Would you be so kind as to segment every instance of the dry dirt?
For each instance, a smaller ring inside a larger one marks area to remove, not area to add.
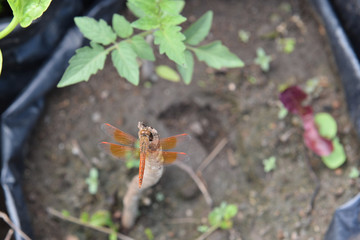
[[[160,79],[149,83],[144,77],[137,88],[119,77],[109,61],[104,69],[86,83],[52,91],[48,96],[46,109],[30,140],[24,180],[24,186],[36,239],[69,239],[70,235],[78,239],[107,239],[106,235],[51,217],[46,211],[47,207],[68,211],[74,216],[79,216],[82,211],[93,213],[102,208],[121,215],[122,204],[121,199],[131,178],[136,174],[136,170],[128,170],[123,162],[105,156],[97,149],[96,144],[106,138],[100,130],[101,123],[108,122],[129,133],[136,135],[138,121],[145,121],[158,130],[162,137],[184,132],[193,136],[191,146],[186,150],[192,159],[187,163],[195,170],[221,140],[225,139],[229,142],[203,172],[203,177],[216,207],[223,201],[236,204],[239,208],[232,230],[218,230],[207,239],[322,239],[328,227],[335,209],[359,192],[359,183],[349,179],[348,175],[351,167],[358,165],[359,143],[348,116],[341,83],[336,71],[323,26],[315,18],[310,6],[301,1],[221,0],[199,1],[187,1],[183,14],[192,22],[210,9],[215,13],[211,33],[206,41],[220,40],[245,62],[246,68],[220,71],[209,69],[202,62],[197,62],[192,82],[189,86]],[[169,166],[159,183],[145,194],[141,204],[141,212],[135,227],[126,233],[136,239],[147,239],[144,230],[150,228],[156,239],[193,239],[202,234],[196,230],[199,225],[206,223],[206,218],[211,209],[186,173],[175,166]],[[324,111],[330,113],[338,123],[340,140],[344,145],[347,156],[347,164],[335,171],[327,169],[318,157],[308,152],[303,143],[301,121],[295,116],[289,115],[284,119],[279,119],[279,87],[284,84],[305,86],[307,80],[317,77],[320,81],[312,95],[310,102],[316,112]],[[280,51],[276,40],[271,37],[276,30],[281,30],[284,37],[296,38],[295,52],[287,54]],[[273,59],[269,72],[264,73],[253,63],[257,47],[262,47]],[[100,185],[96,196],[89,194],[85,181],[91,166],[98,168]],[[307,214],[316,184],[310,165],[321,184],[321,189],[315,200],[313,212]],[[276,170],[265,174],[262,161],[271,156],[276,156]],[[237,34],[240,29],[248,31],[252,34],[248,43],[241,42]],[[74,150],[77,142],[85,157],[80,157]],[[156,64],[171,64],[161,55]],[[282,3],[291,3],[290,9]],[[251,77],[256,79],[255,83],[250,81]],[[294,15],[300,19],[294,22]]]

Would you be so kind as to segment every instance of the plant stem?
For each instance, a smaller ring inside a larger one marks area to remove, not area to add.
[[[113,230],[108,228],[95,226],[88,223],[83,222],[77,218],[70,216],[65,216],[60,212],[52,208],[48,207],[47,210],[48,213],[61,219],[89,228],[105,233],[110,235],[111,234],[113,233]],[[123,240],[134,240],[134,239],[120,233],[116,233],[117,238]]]
[[[9,25],[4,29],[0,32],[0,39],[4,38],[6,36],[12,32],[18,24],[19,23],[17,18],[14,16]]]
[[[0,211],[0,218],[2,219],[14,230],[24,239],[27,240],[31,240],[30,237],[29,237],[19,228],[15,225],[5,213]]]
[[[215,225],[211,227],[208,229],[208,230],[197,238],[195,239],[198,240],[203,240],[209,236],[216,230],[218,229],[219,225]]]

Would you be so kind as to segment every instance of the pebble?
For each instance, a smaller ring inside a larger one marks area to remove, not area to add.
[[[92,115],[92,121],[96,123],[100,121],[101,119],[101,114],[98,112],[94,112]]]

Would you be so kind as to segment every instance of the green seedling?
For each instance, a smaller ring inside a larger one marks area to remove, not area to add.
[[[201,42],[208,36],[212,23],[213,13],[208,11],[187,29],[183,32],[180,24],[188,20],[180,14],[185,4],[185,1],[164,0],[160,1],[136,0],[128,0],[127,5],[138,19],[130,23],[123,15],[115,14],[112,19],[112,27],[103,20],[97,20],[87,17],[75,17],[75,23],[86,38],[90,40],[90,46],[81,47],[70,60],[69,65],[57,86],[63,87],[84,81],[88,81],[91,75],[103,69],[107,56],[111,54],[111,59],[119,75],[134,85],[139,85],[139,65],[137,59],[141,59],[151,61],[155,61],[154,45],[158,46],[159,54],[164,54],[177,65],[177,69],[186,85],[191,82],[194,66],[194,55],[209,66],[216,69],[242,67],[244,63],[218,40],[201,46]],[[152,35],[153,44],[144,40],[148,35]]]
[[[224,229],[224,230],[231,229],[233,225],[233,221],[232,220],[234,216],[238,213],[238,209],[236,205],[234,204],[227,204],[226,202],[222,202],[219,207],[214,208],[209,214],[208,216],[208,220],[210,227],[206,226],[207,225],[202,225],[197,228],[199,232],[200,232],[204,233],[197,239],[203,239],[210,235],[213,232],[219,228]]]
[[[268,71],[270,67],[270,63],[272,60],[271,56],[266,55],[265,50],[264,52],[263,48],[258,48],[256,52],[257,54],[257,56],[255,60],[254,61],[255,64],[259,65],[262,70],[266,72]]]
[[[285,53],[289,54],[293,52],[295,48],[296,42],[297,41],[293,38],[281,38],[283,39],[278,39],[278,43],[280,46],[281,50]]]
[[[239,30],[238,34],[239,38],[242,42],[247,43],[249,41],[250,37],[250,32],[243,30]]]
[[[249,83],[254,84],[256,84],[256,80],[257,81],[255,77],[253,76],[249,76],[251,77],[247,77],[249,78],[247,79]]]
[[[180,77],[178,73],[173,69],[168,66],[164,65],[160,65],[155,68],[155,70],[156,74],[160,77],[167,80],[174,82],[178,82],[180,81]]]
[[[154,240],[154,236],[152,230],[149,228],[145,228],[144,232],[148,240]]]
[[[88,190],[90,194],[96,194],[98,189],[98,181],[99,173],[97,169],[95,168],[91,168],[89,172],[89,176],[86,179],[86,184],[88,184]]]
[[[319,84],[319,79],[315,77],[316,78],[312,78],[306,81],[305,89],[304,89],[307,94],[310,94],[314,92],[318,86]]]
[[[264,170],[265,172],[269,172],[275,170],[276,166],[276,158],[273,156],[269,157],[271,158],[265,159],[263,160]]]
[[[360,174],[359,170],[357,169],[359,168],[353,167],[352,167],[348,176],[350,177],[348,178],[354,179],[359,178]]]
[[[283,119],[287,116],[288,112],[288,111],[284,106],[283,104],[279,104],[279,106],[278,119]]]

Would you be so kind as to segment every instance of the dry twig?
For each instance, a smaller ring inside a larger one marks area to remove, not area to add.
[[[105,233],[110,235],[111,234],[113,233],[113,230],[108,228],[95,226],[88,223],[83,222],[80,220],[74,217],[70,216],[65,216],[60,212],[50,207],[48,207],[47,210],[47,212],[51,215],[63,220],[70,222],[89,228],[93,229],[97,231]],[[135,240],[132,238],[127,236],[120,233],[116,233],[118,239],[123,240]]]
[[[205,158],[196,171],[198,175],[201,175],[201,173],[215,158],[218,155],[228,142],[229,141],[225,138],[223,138],[217,145],[211,153]]]
[[[211,207],[213,202],[213,201],[205,185],[201,179],[196,175],[192,168],[180,161],[178,161],[173,164],[177,166],[179,166],[178,167],[186,172],[187,172],[197,185],[199,189],[202,193],[204,197],[207,204]]]
[[[8,215],[3,212],[0,211],[0,218],[4,220],[9,226],[19,234],[20,234],[20,236],[26,240],[31,240],[31,238],[27,236],[24,232],[13,223],[8,216]]]

